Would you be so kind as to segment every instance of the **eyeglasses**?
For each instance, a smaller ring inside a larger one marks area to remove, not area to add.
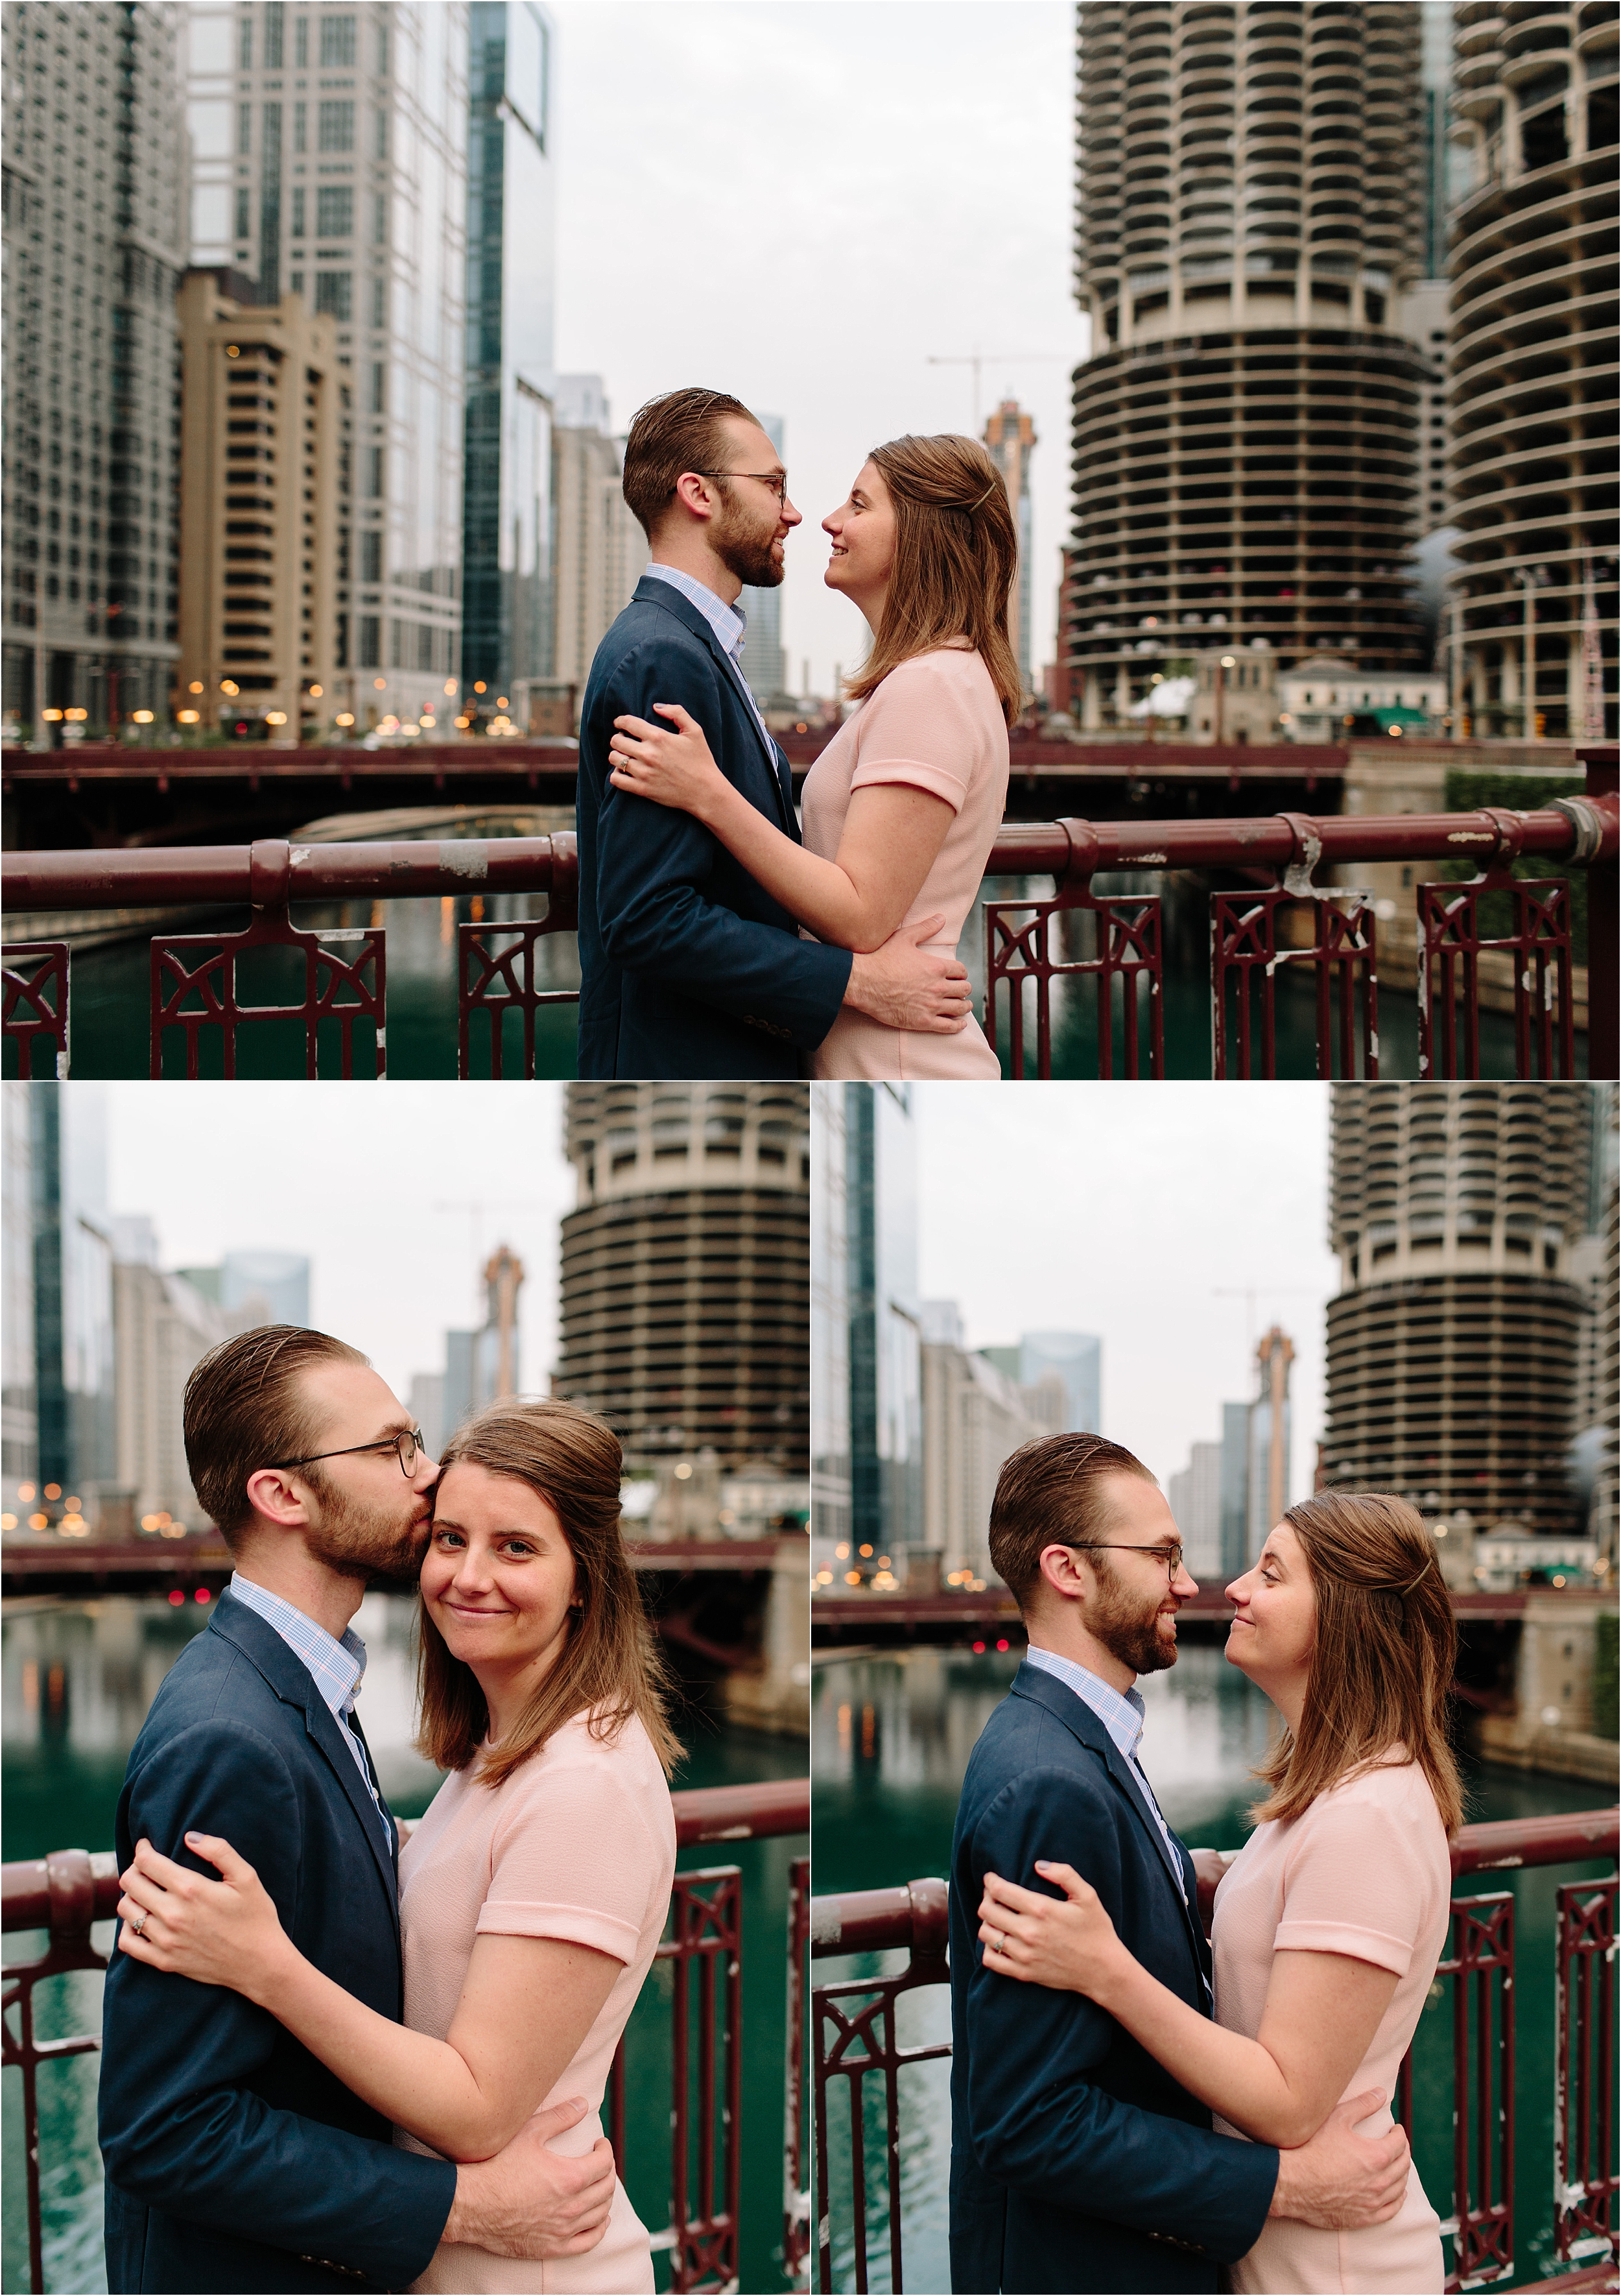
[[[269,1463],[273,1468],[291,1468],[335,1456],[391,1449],[396,1453],[403,1473],[409,1479],[414,1475],[418,1457],[427,1458],[429,1455],[422,1431],[417,1428],[390,1438],[326,1453]]]
[[[1130,1552],[1151,1556],[1167,1566],[1168,1583],[1173,1587],[1184,1561],[1184,1550],[1180,1546],[1142,1546],[1127,1543],[1060,1541],[1077,1552],[1089,1552],[1097,1549]]]
[[[720,479],[741,478],[751,478],[766,486],[775,496],[781,507],[786,501],[786,472],[771,474],[708,470],[700,470],[693,474],[713,476]]]

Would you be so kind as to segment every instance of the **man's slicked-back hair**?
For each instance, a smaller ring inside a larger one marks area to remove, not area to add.
[[[232,1548],[253,1519],[245,1485],[251,1475],[275,1462],[302,1456],[318,1447],[321,1414],[304,1390],[303,1374],[325,1364],[367,1364],[369,1359],[348,1344],[320,1332],[298,1326],[265,1324],[218,1344],[197,1362],[187,1381],[182,1409],[189,1476],[200,1503]]]
[[[729,416],[757,422],[750,409],[730,394],[698,387],[684,387],[649,400],[634,417],[625,447],[622,483],[623,497],[651,540],[675,498],[678,477],[691,470],[713,473],[725,465],[726,446],[723,425]]]
[[[989,1550],[993,1565],[1023,1610],[1040,1581],[1040,1555],[1046,1546],[1060,1542],[1090,1544],[1106,1534],[1108,1508],[1101,1487],[1113,1475],[1132,1474],[1152,1483],[1155,1479],[1134,1454],[1094,1433],[1074,1431],[1035,1439],[1016,1449],[1003,1464],[994,1497],[989,1525]]]

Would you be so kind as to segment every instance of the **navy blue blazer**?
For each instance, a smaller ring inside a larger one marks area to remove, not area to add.
[[[1260,2234],[1276,2183],[1277,2150],[1213,2133],[1208,2112],[1104,2012],[1082,1995],[1033,1987],[984,1969],[978,1911],[986,1872],[1056,1895],[1032,1870],[1038,1857],[1070,1864],[1093,1884],[1133,1955],[1183,2000],[1209,2014],[1209,1955],[1198,1916],[1195,1877],[1185,1849],[1176,1845],[1186,1900],[1154,1816],[1101,1720],[1062,1682],[1025,1662],[980,1736],[968,1765],[957,1814],[949,1888],[953,2025],[952,2284],[955,2292],[1062,2292],[1215,2291],[1218,2267],[1245,2254]]]
[[[107,2284],[111,2292],[267,2292],[405,2288],[427,2266],[455,2194],[454,2165],[393,2147],[388,2120],[356,2098],[265,2011],[234,1992],[154,1971],[115,1950],[105,1983],[99,2122],[105,2175]],[[143,1836],[168,1856],[217,1879],[217,1870],[184,1848],[186,1829],[225,1836],[257,1869],[291,1939],[312,1963],[364,2004],[397,2021],[403,2008],[395,1855],[355,1760],[308,1671],[267,1621],[226,1594],[162,1683],[130,1755],[115,1832],[120,1870]]]
[[[799,939],[797,923],[692,816],[610,787],[609,750],[615,718],[632,713],[660,726],[653,705],[680,703],[701,726],[721,771],[766,818],[799,841],[786,758],[758,726],[737,671],[703,614],[671,584],[646,575],[596,651],[581,713],[577,790],[580,988],[578,1075],[582,1078],[793,1078],[833,1025],[849,979],[850,952]]]

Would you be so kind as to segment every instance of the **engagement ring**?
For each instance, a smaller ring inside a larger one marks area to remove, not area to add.
[[[130,1926],[137,1936],[143,1933],[144,1922],[147,1917],[147,1909],[142,1908],[136,1915],[131,1918]]]

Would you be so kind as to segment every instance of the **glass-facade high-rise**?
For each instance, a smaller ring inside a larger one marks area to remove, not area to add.
[[[182,12],[192,166],[191,261],[257,280],[261,301],[291,291],[336,323],[339,363],[353,373],[354,510],[351,565],[351,661],[361,726],[393,718],[434,730],[459,682],[462,654],[462,562],[468,30],[466,0],[410,7],[383,0],[295,9],[274,0],[225,6],[203,0]]]
[[[177,645],[177,332],[174,296],[184,254],[184,122],[175,56],[185,10],[167,4],[119,6],[20,0],[0,22],[6,120],[3,244],[6,401],[4,439],[4,708],[12,727],[30,725],[41,747],[59,726],[69,737],[126,721],[138,707],[165,714]]]
[[[54,1522],[82,1510],[70,1501],[94,1506],[101,1488],[116,1476],[112,1250],[106,1202],[105,1108],[102,1089],[94,1085],[37,1082],[29,1086],[39,1508]]]
[[[741,666],[743,676],[758,702],[765,707],[784,693],[788,681],[782,635],[782,586],[765,588],[745,586],[736,603],[746,618]],[[782,415],[766,414],[757,419],[780,456],[784,458],[784,423]]]
[[[905,1086],[851,1084],[845,1087],[846,1214],[847,1218],[850,1458],[850,1537],[858,1555],[863,1546],[890,1552],[919,1543],[922,1528],[922,1442],[914,1138],[909,1089]]]
[[[469,87],[463,680],[469,693],[481,680],[492,696],[507,695],[520,723],[527,722],[527,685],[554,675],[552,507],[554,206],[551,128],[553,37],[548,15],[532,0],[474,0],[469,11]]]

